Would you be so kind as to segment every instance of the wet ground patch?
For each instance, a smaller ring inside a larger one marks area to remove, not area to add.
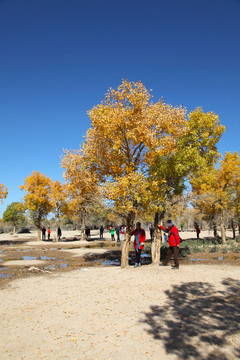
[[[81,244],[77,242],[66,242],[60,244],[48,241],[41,242],[37,245],[30,245],[29,240],[23,241],[1,241],[0,248],[0,287],[4,286],[13,279],[39,275],[48,275],[52,273],[68,271],[83,268],[97,266],[121,266],[121,258],[122,242],[114,242],[110,240],[101,240],[97,239]],[[221,264],[240,265],[240,253],[211,253],[192,253],[186,257],[180,256],[180,264]],[[141,259],[142,265],[146,265],[151,264],[150,244],[142,254]],[[132,266],[135,262],[135,251],[129,250],[129,265]],[[99,249],[106,250],[100,252]]]

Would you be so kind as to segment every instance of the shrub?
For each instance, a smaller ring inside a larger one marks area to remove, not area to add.
[[[216,245],[214,246],[210,249],[210,252],[214,253],[219,252],[219,246]]]

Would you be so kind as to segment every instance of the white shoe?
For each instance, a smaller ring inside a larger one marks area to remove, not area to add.
[[[137,268],[138,266],[137,262],[136,264],[135,262],[134,268]]]

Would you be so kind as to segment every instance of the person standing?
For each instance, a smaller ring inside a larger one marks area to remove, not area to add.
[[[115,230],[117,237],[117,242],[120,242],[120,230],[119,226],[116,226]]]
[[[123,224],[120,229],[120,241],[124,241],[125,235],[125,227]]]
[[[141,228],[141,223],[139,222],[136,223],[136,228],[132,231],[131,236],[134,235],[134,239],[135,257],[135,264],[134,266],[135,268],[139,266],[140,268],[141,264],[140,260],[141,254],[141,252],[144,246],[145,238],[146,240],[145,230]]]
[[[167,228],[162,227],[164,226],[159,226],[159,229],[164,231],[168,233],[168,237],[169,247],[166,256],[163,260],[161,265],[166,267],[173,254],[174,258],[174,266],[172,266],[172,269],[179,269],[179,251],[180,237],[178,231],[178,230],[173,224],[171,220],[167,220]]]
[[[62,234],[61,229],[59,226],[57,231],[58,237],[58,241],[62,240],[61,239]]]
[[[46,239],[46,229],[43,225],[42,230],[42,241],[45,241]]]
[[[200,229],[198,225],[197,224],[196,229],[197,239],[199,239]]]
[[[100,228],[100,239],[104,238],[103,237],[104,228],[102,225]]]
[[[48,240],[50,240],[51,231],[49,226],[48,228],[48,232],[47,230],[48,234]]]
[[[112,225],[110,228],[111,238],[112,241],[115,241],[114,233],[114,229]]]

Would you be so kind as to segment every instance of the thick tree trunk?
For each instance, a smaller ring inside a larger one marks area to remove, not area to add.
[[[160,221],[160,225],[162,225],[162,221],[164,213],[155,212],[154,223],[154,227],[153,240],[151,248],[152,258],[152,263],[154,264],[158,264],[160,260],[161,245],[162,241],[161,236],[161,231],[160,231],[158,226]]]
[[[128,214],[127,221],[126,234],[125,239],[123,245],[121,257],[121,266],[122,268],[126,268],[128,265],[129,247],[130,242],[131,238],[131,234],[132,232],[135,215],[132,211]]]
[[[213,221],[213,226],[214,238],[217,238],[217,226],[215,221]]]
[[[222,243],[226,244],[226,235],[224,222],[225,221],[221,220],[221,235]]]
[[[151,249],[152,255],[152,263],[154,264],[158,264],[160,260],[161,242],[161,233],[158,226],[160,217],[160,215],[158,211],[156,211],[154,217],[154,225],[153,240]]]
[[[41,228],[38,228],[38,241],[41,241]]]

